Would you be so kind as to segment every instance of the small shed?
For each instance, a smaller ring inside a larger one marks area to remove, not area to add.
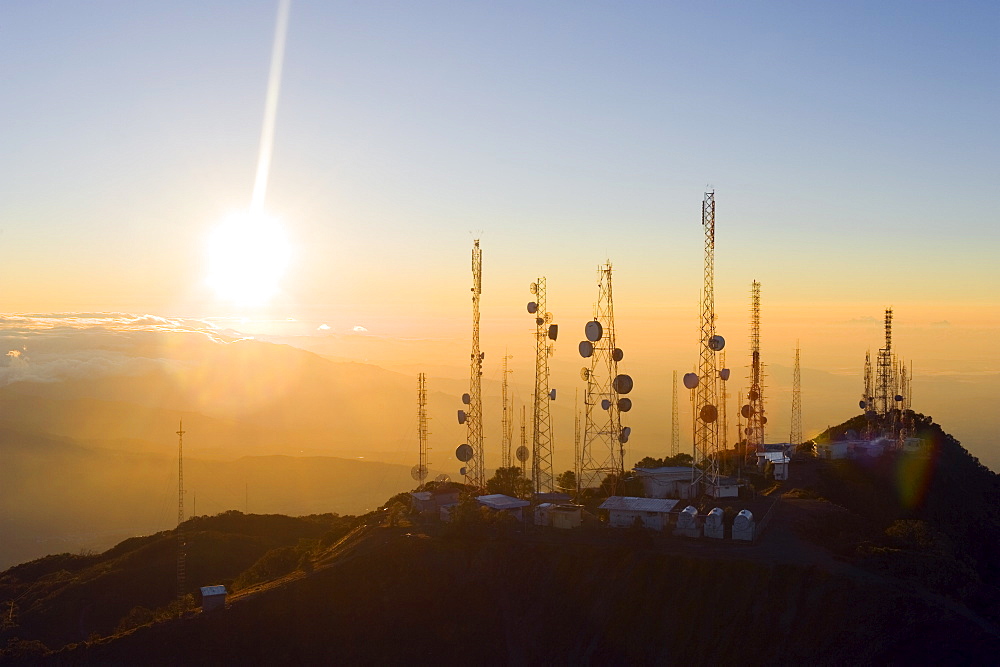
[[[730,477],[718,477],[714,484],[706,479],[705,484],[705,493],[710,496],[717,499],[722,498],[735,498],[739,496],[739,482],[736,478]]]
[[[611,496],[598,508],[608,511],[610,525],[614,527],[632,527],[638,518],[643,527],[661,531],[669,525],[669,514],[677,504],[678,500],[668,499]]]
[[[698,495],[692,492],[692,481],[694,475],[691,467],[675,466],[648,468],[637,467],[633,469],[636,475],[642,483],[645,496],[649,498],[671,498],[688,499]]]
[[[211,586],[205,586],[200,588],[202,599],[202,611],[207,612],[226,608],[227,591],[224,585],[213,585]]]
[[[496,511],[503,511],[508,512],[514,516],[517,520],[523,520],[523,508],[530,506],[530,502],[501,494],[490,494],[476,497],[478,503]]]
[[[436,488],[429,491],[415,492],[410,492],[411,500],[411,505],[414,511],[420,513],[425,512],[432,513],[437,512],[444,506],[457,503],[459,494],[458,490],[452,487]]]
[[[583,507],[579,505],[567,504],[562,504],[556,506],[550,510],[550,521],[553,528],[562,529],[570,529],[582,526],[582,517]]]
[[[536,506],[534,512],[534,524],[540,526],[547,526],[551,525],[551,511],[555,508],[554,504],[546,502]]]

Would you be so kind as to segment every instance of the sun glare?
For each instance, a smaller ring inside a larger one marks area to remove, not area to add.
[[[238,305],[249,306],[262,305],[275,296],[290,259],[290,246],[287,235],[278,221],[263,214],[245,211],[230,215],[211,231],[207,242],[208,264],[208,284],[220,298]]]

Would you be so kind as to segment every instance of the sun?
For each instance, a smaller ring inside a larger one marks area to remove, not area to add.
[[[208,284],[220,299],[242,306],[257,306],[266,303],[278,293],[281,280],[288,266],[291,252],[288,236],[279,221],[260,212],[243,211],[229,215],[209,233],[207,242]]]

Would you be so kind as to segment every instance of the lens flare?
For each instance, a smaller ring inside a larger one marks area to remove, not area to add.
[[[264,304],[276,295],[280,288],[280,281],[289,265],[291,250],[287,235],[278,221],[263,214],[251,212],[241,212],[230,215],[210,233],[207,243],[209,273],[207,282],[219,298],[241,306],[255,306]]]

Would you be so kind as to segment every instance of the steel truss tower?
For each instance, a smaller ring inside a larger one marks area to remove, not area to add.
[[[798,342],[795,351],[793,376],[792,399],[791,425],[789,441],[792,446],[798,446],[802,441],[801,396],[800,348]]]
[[[599,296],[595,309],[595,318],[585,326],[586,339],[580,343],[581,356],[590,358],[590,366],[581,372],[586,382],[584,433],[581,450],[580,473],[580,489],[598,487],[607,475],[613,476],[616,488],[611,495],[620,487],[624,472],[624,451],[631,429],[621,426],[621,412],[631,409],[631,400],[623,395],[632,390],[632,378],[618,373],[618,363],[624,355],[616,345],[612,284],[612,266],[610,262],[598,267]]]
[[[184,494],[183,471],[183,437],[184,433],[182,421],[179,421],[179,429],[176,433],[178,437],[178,514],[177,531],[178,547],[177,576],[178,590],[178,596],[183,597],[185,593],[186,581],[186,551],[187,547],[186,536],[181,526],[184,520]]]
[[[704,266],[700,324],[698,382],[695,388],[694,457],[695,466],[692,470],[692,485],[702,481],[707,491],[716,489],[719,472],[719,434],[718,383],[719,379],[716,355],[725,342],[715,334],[714,283],[715,208],[714,191],[705,193],[702,208],[702,222],[704,234]]]
[[[671,444],[670,455],[675,456],[679,453],[680,431],[679,415],[678,392],[678,371],[673,370],[672,393],[672,419]]]
[[[470,377],[469,408],[466,422],[468,443],[472,449],[472,456],[467,463],[467,475],[470,485],[479,488],[485,488],[485,472],[483,438],[481,383],[484,354],[480,350],[480,304],[482,288],[482,254],[478,239],[475,239],[472,253],[472,268],[473,280],[472,293],[473,313],[472,346],[470,358]]]
[[[766,419],[763,394],[763,367],[760,356],[760,283],[753,280],[751,290],[751,323],[750,336],[751,350],[750,385],[747,397],[748,402],[742,410],[742,414],[748,420],[745,432],[747,436],[747,456],[763,450]]]
[[[428,434],[427,397],[426,374],[421,372],[418,376],[418,401],[417,428],[419,452],[418,457],[418,464],[411,471],[411,476],[421,485],[429,474],[428,445]]]
[[[554,398],[554,393],[549,386],[549,358],[553,350],[551,342],[554,338],[557,328],[552,323],[552,315],[546,309],[546,280],[544,276],[539,278],[529,287],[536,300],[529,304],[529,312],[535,315],[536,332],[535,381],[533,400],[532,475],[535,492],[550,492],[554,490],[554,476],[552,468],[553,442],[550,409],[550,403]]]
[[[885,311],[885,347],[880,349],[876,362],[876,374],[875,409],[878,416],[883,422],[883,429],[890,427],[891,413],[895,407],[894,403],[896,376],[892,354],[891,335],[893,310],[889,307]]]
[[[509,355],[505,355],[503,359],[502,404],[502,421],[501,444],[501,467],[512,467],[512,458],[513,406],[509,398],[508,383],[509,374],[513,372],[508,367],[508,362],[512,357]]]

